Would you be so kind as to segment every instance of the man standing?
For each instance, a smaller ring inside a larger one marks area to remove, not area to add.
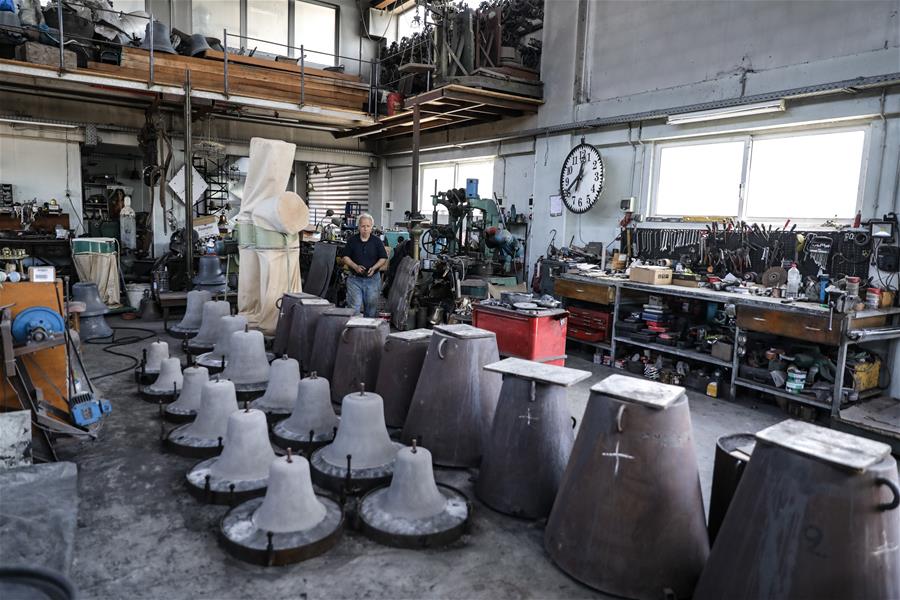
[[[380,239],[371,235],[375,221],[370,214],[364,213],[358,217],[358,234],[352,236],[344,247],[343,264],[349,268],[351,273],[347,280],[347,305],[365,315],[363,316],[372,318],[377,316],[378,303],[381,290],[381,277],[380,270],[387,260],[387,255],[384,245]]]

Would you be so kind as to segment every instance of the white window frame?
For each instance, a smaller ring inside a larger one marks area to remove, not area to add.
[[[419,175],[420,193],[420,211],[425,211],[425,199],[421,198],[422,192],[427,192],[427,206],[430,211],[437,208],[439,213],[445,213],[446,209],[440,205],[436,207],[432,204],[430,199],[433,194],[433,186],[425,189],[425,171],[429,168],[453,166],[453,178],[456,188],[465,187],[465,182],[460,186],[458,181],[460,165],[464,165],[474,163],[491,163],[492,168],[495,164],[497,156],[487,156],[453,161],[442,161],[427,163],[420,165]],[[479,180],[479,196],[484,197],[480,182]],[[493,189],[489,191],[490,197],[493,197]],[[439,194],[448,190],[438,189]]]
[[[719,214],[711,215],[729,217],[739,220],[751,221],[746,215],[749,190],[748,186],[750,173],[752,166],[753,142],[804,136],[862,131],[864,135],[856,202],[853,213],[860,213],[864,202],[870,146],[871,126],[867,121],[851,125],[816,127],[783,131],[724,135],[712,137],[696,137],[662,141],[653,143],[650,188],[646,214],[650,217],[671,218],[683,215],[659,214],[656,209],[661,163],[661,152],[665,148],[744,141],[744,150],[739,189],[738,215]],[[795,217],[789,214],[774,216],[752,218],[756,222],[783,222],[789,217],[793,223],[804,224],[820,224],[826,219],[820,218]],[[832,220],[838,223],[852,223],[853,217]]]

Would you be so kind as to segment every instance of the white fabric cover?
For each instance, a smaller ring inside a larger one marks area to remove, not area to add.
[[[118,256],[114,253],[75,253],[72,258],[80,281],[97,283],[100,298],[106,305],[115,307],[121,305],[118,264]]]
[[[295,234],[307,226],[309,222],[309,211],[307,205],[299,195],[290,191],[285,191],[278,195],[261,200],[255,207],[253,211],[253,220],[256,226],[286,234]]]
[[[287,142],[262,138],[251,138],[248,171],[243,190],[243,196],[238,217],[248,217],[252,215],[257,203],[265,199],[279,196],[287,187],[294,161],[296,146]]]

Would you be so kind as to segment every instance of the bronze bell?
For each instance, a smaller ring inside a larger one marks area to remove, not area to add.
[[[691,596],[709,551],[687,396],[683,388],[620,375],[612,375],[591,388],[591,396],[545,531],[545,546],[552,560],[565,572],[589,586],[609,594],[638,599]]]
[[[900,598],[900,494],[897,465],[888,445],[799,421],[787,420],[756,433],[756,445],[733,498],[693,597],[699,600],[718,598],[740,599],[849,598]]]

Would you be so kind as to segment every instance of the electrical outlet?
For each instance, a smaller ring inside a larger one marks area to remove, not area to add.
[[[393,206],[393,202],[391,201],[386,201],[384,204],[384,209],[388,211],[392,211],[394,207]]]
[[[636,198],[632,196],[632,197],[623,198],[620,202],[620,209],[625,212],[634,212],[636,204]]]

